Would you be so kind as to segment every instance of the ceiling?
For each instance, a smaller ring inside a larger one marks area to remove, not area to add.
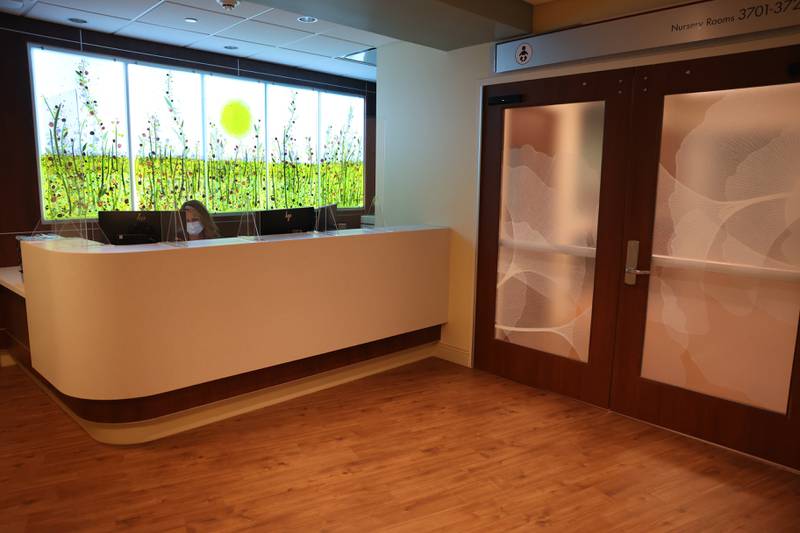
[[[329,21],[445,51],[511,38],[531,33],[534,6],[522,0],[250,0],[281,9],[304,12]]]
[[[302,14],[271,8],[259,3],[244,1],[233,11],[224,11],[215,0],[0,0],[0,11],[82,28],[234,56],[283,64],[367,80],[376,80],[376,67],[356,63],[338,58],[346,55],[387,44],[395,39],[374,33],[322,20],[310,24],[297,21]],[[87,21],[77,24],[70,18]]]

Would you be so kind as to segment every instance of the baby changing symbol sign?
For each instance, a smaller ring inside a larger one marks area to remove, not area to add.
[[[532,47],[527,43],[522,43],[517,47],[516,52],[516,63],[523,65],[528,63],[532,56]]]

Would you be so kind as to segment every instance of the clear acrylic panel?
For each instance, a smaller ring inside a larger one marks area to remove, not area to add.
[[[800,314],[800,84],[793,84],[710,92],[672,95],[665,98],[652,262],[642,369],[642,377],[717,397],[785,414],[786,410]]]
[[[603,101],[508,109],[505,116],[495,334],[496,339],[588,363],[602,158],[604,110]]]

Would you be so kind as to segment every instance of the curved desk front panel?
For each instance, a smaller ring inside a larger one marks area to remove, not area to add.
[[[272,237],[262,241],[223,239],[193,243],[184,248],[164,244],[121,247],[109,246],[78,246],[66,241],[48,241],[23,244],[23,257],[32,367],[59,392],[77,399],[118,400],[151,396],[439,325],[447,321],[448,228],[413,227],[380,230],[347,230],[329,234],[310,234]]]

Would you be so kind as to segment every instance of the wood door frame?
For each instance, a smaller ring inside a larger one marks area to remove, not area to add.
[[[796,345],[786,416],[640,377],[649,286],[645,277],[635,286],[624,286],[620,295],[614,362],[611,408],[618,412],[796,468],[800,468],[800,341]],[[767,50],[639,67],[634,77],[631,134],[632,171],[627,201],[624,241],[631,239],[640,241],[639,269],[650,269],[664,96],[671,94],[709,91],[800,82],[800,45]]]
[[[484,89],[481,152],[481,166],[477,280],[475,322],[475,367],[533,386],[545,388],[602,406],[609,404],[618,286],[622,278],[622,233],[625,187],[628,165],[625,154],[627,138],[633,69],[622,69],[489,86]],[[497,340],[494,336],[504,120],[504,110],[510,108],[586,102],[605,101],[604,128],[598,234],[590,344],[588,364]],[[500,105],[491,105],[489,100],[521,94],[523,99]],[[602,312],[597,312],[597,302],[601,302]]]

